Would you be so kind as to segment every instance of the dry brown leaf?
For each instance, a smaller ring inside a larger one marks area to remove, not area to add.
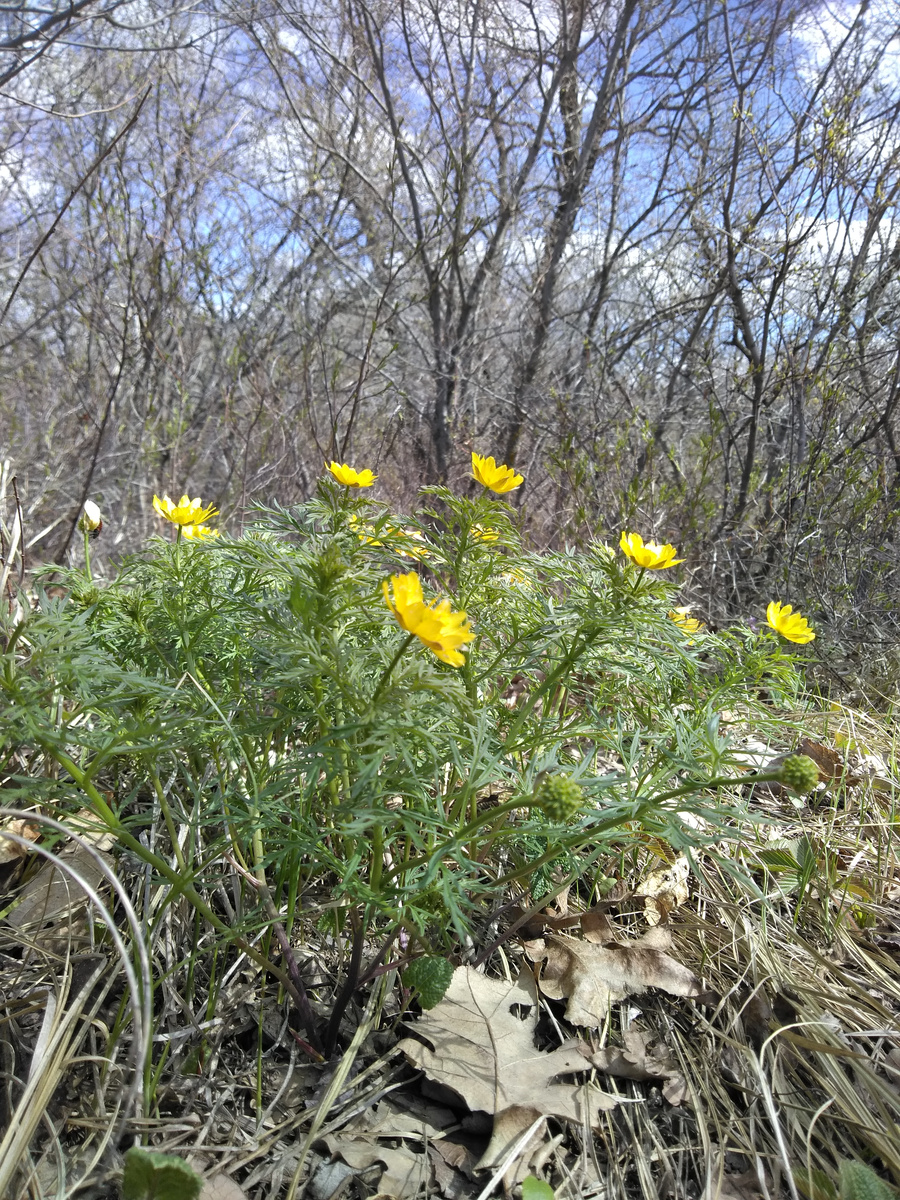
[[[423,1103],[420,1112],[395,1106],[389,1099],[363,1111],[358,1121],[349,1127],[355,1135],[368,1139],[381,1138],[412,1138],[427,1142],[442,1137],[444,1128],[455,1123],[453,1113],[448,1109]],[[433,1115],[439,1118],[438,1124],[429,1118]]]
[[[356,1178],[353,1169],[340,1160],[328,1161],[321,1160],[313,1170],[306,1188],[306,1195],[312,1200],[335,1200],[349,1193],[350,1183]]]
[[[804,755],[812,759],[819,771],[820,782],[840,781],[852,786],[860,783],[860,778],[849,770],[841,755],[833,749],[807,738],[802,738],[793,753]]]
[[[599,905],[589,910],[581,916],[581,922],[582,934],[585,940],[597,944],[602,944],[613,941],[616,936],[612,922],[605,912],[606,905]]]
[[[761,1200],[768,1193],[761,1190],[759,1180],[755,1172],[751,1170],[738,1174],[731,1174],[721,1171],[720,1161],[717,1157],[714,1161],[709,1181],[702,1195],[702,1200]]]
[[[534,1123],[534,1110],[530,1107],[523,1109],[518,1106],[513,1106],[496,1115],[490,1141],[476,1169],[481,1170],[496,1170],[514,1150],[517,1143]],[[516,1156],[503,1175],[504,1188],[507,1194],[531,1172],[532,1157],[537,1152],[544,1140],[547,1128],[546,1121],[542,1120],[532,1131],[524,1145],[520,1145]]]
[[[687,902],[689,894],[688,881],[690,870],[687,857],[681,856],[663,870],[651,872],[637,890],[636,895],[644,899],[646,920],[649,926],[655,926],[665,922],[672,910]]]
[[[458,1171],[453,1169],[439,1152],[436,1146],[429,1144],[427,1149],[433,1172],[435,1185],[439,1192],[448,1200],[461,1200],[469,1194],[469,1188],[466,1178]]]
[[[469,1135],[462,1133],[447,1137],[429,1144],[429,1153],[438,1156],[447,1166],[463,1176],[466,1180],[474,1180],[476,1167],[479,1155],[465,1140]]]
[[[655,1082],[661,1084],[663,1097],[674,1106],[681,1104],[686,1096],[687,1088],[685,1080],[675,1065],[667,1049],[659,1044],[650,1046],[648,1034],[632,1029],[623,1034],[624,1047],[605,1047],[592,1056],[593,1066],[607,1074],[640,1082]]]
[[[520,1135],[540,1116],[550,1116],[598,1125],[600,1112],[615,1107],[614,1099],[593,1086],[556,1081],[558,1077],[590,1069],[586,1044],[575,1038],[551,1052],[538,1051],[533,1043],[537,1021],[537,996],[532,977],[524,970],[515,983],[491,979],[466,966],[456,969],[443,1001],[417,1021],[416,1032],[431,1043],[433,1049],[410,1037],[400,1042],[400,1048],[412,1064],[423,1069],[429,1077],[457,1092],[470,1108],[496,1115],[516,1107],[514,1125]]]
[[[343,1137],[339,1135],[330,1135],[322,1139],[333,1157],[339,1157],[356,1171],[364,1171],[377,1164],[382,1165],[383,1170],[378,1186],[378,1194],[392,1196],[399,1200],[415,1197],[425,1186],[430,1172],[426,1157],[403,1146],[397,1148],[383,1147],[364,1140]]]
[[[15,861],[25,857],[28,853],[28,849],[20,843],[4,836],[5,832],[30,842],[37,841],[41,833],[40,826],[31,822],[18,818],[6,821],[0,829],[0,865]]]
[[[87,896],[77,880],[82,880],[95,891],[106,879],[97,861],[98,856],[112,867],[112,857],[100,850],[91,851],[76,843],[65,848],[59,855],[60,862],[65,865],[65,870],[47,862],[28,880],[19,892],[18,901],[6,918],[9,924],[19,929],[29,926],[36,927],[68,917],[87,904]]]
[[[231,1177],[223,1173],[219,1173],[204,1181],[198,1200],[247,1200],[247,1194],[239,1184]]]
[[[655,927],[637,941],[629,944],[601,946],[556,934],[548,934],[546,938],[525,948],[530,957],[544,963],[539,983],[541,991],[551,999],[568,1000],[565,1018],[575,1025],[597,1027],[603,1024],[612,1003],[655,986],[677,996],[696,997],[705,994],[700,979],[689,969],[665,952],[672,942],[662,927]]]
[[[594,1053],[591,1060],[594,1066],[605,1073],[637,1081],[659,1080],[672,1073],[670,1061],[649,1049],[649,1039],[647,1035],[637,1030],[627,1030],[623,1036],[624,1047],[606,1047]]]
[[[681,1073],[675,1073],[665,1080],[661,1090],[664,1099],[673,1107],[678,1107],[686,1100],[688,1093],[687,1081]]]

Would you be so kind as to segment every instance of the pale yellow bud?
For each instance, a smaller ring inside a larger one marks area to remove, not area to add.
[[[102,516],[99,508],[91,499],[84,502],[83,512],[78,522],[78,528],[81,532],[92,533],[98,533],[102,528]]]

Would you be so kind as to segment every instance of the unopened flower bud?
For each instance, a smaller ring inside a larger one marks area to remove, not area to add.
[[[580,810],[584,802],[584,793],[581,786],[565,774],[546,776],[536,789],[535,800],[549,820],[560,823],[567,820]]]
[[[78,529],[82,532],[90,534],[88,535],[98,536],[102,529],[103,522],[99,507],[92,500],[86,500],[83,507],[83,511],[78,523]]]
[[[794,755],[787,758],[781,766],[780,774],[781,782],[797,793],[802,795],[812,791],[818,783],[819,779],[818,767],[812,759],[805,755]]]

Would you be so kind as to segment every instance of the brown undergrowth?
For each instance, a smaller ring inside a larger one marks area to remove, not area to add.
[[[230,965],[213,1010],[185,1001],[178,984],[195,930],[187,909],[175,907],[152,952],[161,986],[154,1016],[154,1038],[169,1048],[168,1060],[158,1068],[153,1113],[123,1113],[134,1068],[124,1045],[109,1059],[109,1033],[120,1021],[130,990],[103,929],[81,903],[3,932],[4,1101],[9,1130],[29,1130],[16,1195],[53,1196],[59,1177],[87,1176],[84,1196],[116,1195],[116,1145],[124,1131],[186,1158],[208,1178],[225,1174],[252,1200],[292,1195],[479,1196],[493,1175],[544,1177],[560,1196],[739,1198],[825,1196],[844,1159],[865,1162],[887,1181],[900,1182],[900,881],[889,756],[875,769],[871,750],[850,760],[853,783],[824,784],[806,800],[756,789],[754,824],[741,824],[694,861],[690,875],[672,869],[677,857],[657,842],[632,856],[625,871],[606,861],[616,886],[592,906],[574,891],[533,917],[524,937],[504,937],[483,968],[488,978],[541,977],[524,947],[549,930],[619,948],[660,926],[668,932],[673,958],[704,980],[700,998],[676,997],[657,986],[611,1001],[605,1022],[592,1029],[568,1023],[562,1001],[541,998],[534,1047],[547,1052],[577,1036],[613,1066],[562,1079],[595,1086],[613,1102],[598,1115],[595,1131],[550,1116],[521,1148],[517,1160],[478,1171],[490,1141],[491,1122],[397,1052],[399,1037],[417,1030],[394,971],[376,975],[356,992],[343,1019],[342,1047],[328,1063],[315,1063],[292,1028],[291,1006],[274,982],[241,955]],[[311,913],[291,934],[313,1004],[324,1012],[350,950],[346,940],[316,934]],[[120,859],[117,868],[126,892],[139,893],[146,878]],[[31,877],[49,894],[47,867]],[[379,947],[366,943],[363,960],[373,961]],[[502,935],[505,917],[484,934]]]

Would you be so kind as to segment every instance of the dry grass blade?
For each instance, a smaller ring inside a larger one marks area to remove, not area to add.
[[[107,957],[81,959],[73,967],[67,955],[62,971],[54,971],[53,990],[48,990],[42,1026],[32,1056],[28,1076],[13,1117],[0,1144],[0,1196],[13,1196],[12,1184],[27,1155],[28,1147],[71,1061],[78,1055],[82,1039],[120,970],[126,975],[132,1018],[132,1077],[116,1103],[123,1120],[139,1099],[150,1024],[149,1002],[152,994],[148,959],[136,914],[124,888],[98,850],[58,822],[41,814],[0,808],[0,819],[23,820],[44,824],[65,835],[98,866],[100,874],[114,890],[132,932],[131,944],[137,961],[137,971],[115,921],[95,888],[66,859],[6,828],[3,837],[21,845],[23,850],[40,855],[84,894],[93,913],[103,921],[117,954],[117,966],[111,970]],[[106,1128],[104,1143],[115,1134],[117,1122],[113,1119]],[[90,964],[86,978],[85,967]]]
[[[78,1053],[85,1027],[93,1017],[114,977],[109,975],[109,964],[102,958],[95,961],[87,977],[74,996],[68,996],[73,978],[73,967],[67,962],[65,975],[59,982],[59,994],[49,994],[39,1039],[34,1051],[28,1077],[15,1114],[0,1144],[0,1195],[12,1198],[22,1193],[13,1188],[13,1181],[19,1173],[29,1145],[48,1108],[51,1098],[59,1086],[72,1059]],[[107,984],[98,990],[97,985],[105,976]]]
[[[347,1078],[359,1052],[378,1020],[387,991],[393,980],[392,973],[382,976],[378,986],[371,991],[365,1012],[350,1044],[342,1057],[326,1092],[318,1106],[299,1158],[287,1195],[287,1200],[295,1200],[299,1184],[311,1147],[343,1089]]]

